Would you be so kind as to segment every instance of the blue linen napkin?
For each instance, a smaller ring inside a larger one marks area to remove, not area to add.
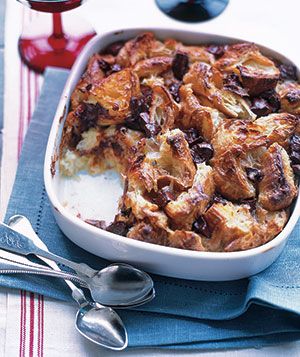
[[[130,311],[119,311],[127,327],[129,336],[129,347],[157,347],[191,349],[207,349],[259,347],[271,344],[300,339],[300,228],[299,221],[283,253],[273,265],[263,272],[250,278],[231,282],[199,282],[152,275],[158,296],[150,303]],[[43,166],[45,150],[49,132],[59,98],[68,74],[66,70],[50,69],[46,72],[43,89],[24,144],[12,193],[6,215],[6,220],[13,214],[24,214],[30,219],[37,233],[52,251],[75,261],[83,261],[98,269],[105,266],[108,262],[82,250],[65,237],[56,224],[49,205],[43,182]],[[59,280],[49,278],[13,276],[0,276],[0,285],[4,286],[24,289],[58,299],[71,300],[71,296],[64,283]]]
[[[2,136],[3,136],[2,132],[3,126],[3,109],[4,87],[4,36],[4,27],[5,7],[5,3],[7,2],[4,1],[0,2],[0,105],[1,103],[0,112],[0,165],[1,163],[2,141]]]

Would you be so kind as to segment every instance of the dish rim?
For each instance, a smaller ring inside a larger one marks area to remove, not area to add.
[[[125,244],[128,248],[133,247],[136,249],[145,249],[152,253],[163,253],[170,254],[174,256],[184,256],[193,259],[198,259],[221,260],[225,259],[236,260],[255,256],[276,248],[286,240],[296,225],[300,215],[300,188],[298,182],[298,194],[293,204],[293,211],[282,231],[274,238],[270,241],[260,246],[250,249],[242,251],[226,252],[218,252],[196,251],[165,246],[136,240],[115,234],[88,224],[67,210],[58,199],[53,183],[52,169],[54,157],[56,156],[56,140],[61,124],[62,118],[64,119],[68,106],[70,100],[73,77],[77,76],[83,61],[87,63],[86,55],[94,46],[104,38],[109,36],[113,37],[120,34],[124,34],[132,32],[141,33],[147,31],[158,33],[171,32],[179,34],[198,36],[204,36],[216,38],[215,43],[232,43],[245,42],[249,43],[249,41],[229,36],[225,36],[207,32],[202,32],[169,28],[149,27],[145,28],[133,27],[132,28],[118,29],[99,34],[94,37],[89,41],[76,60],[69,74],[57,107],[49,135],[45,156],[44,167],[44,179],[45,187],[48,197],[53,209],[60,213],[63,216],[73,225],[94,235],[99,239],[108,239],[118,244]],[[299,75],[299,68],[294,62],[277,51],[255,42],[256,45],[264,51],[273,53],[275,55],[296,66]],[[54,170],[56,175],[58,170]]]

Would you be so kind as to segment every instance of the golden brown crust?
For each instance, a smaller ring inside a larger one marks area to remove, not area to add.
[[[137,62],[133,68],[133,70],[137,75],[140,78],[144,78],[150,76],[157,76],[170,69],[172,65],[172,58],[170,57],[155,57],[147,59]]]
[[[286,81],[281,83],[277,86],[276,90],[278,93],[280,98],[281,108],[282,111],[293,114],[300,115],[300,84],[294,81]]]
[[[216,108],[225,115],[231,118],[236,118],[254,120],[256,116],[250,109],[249,105],[242,97],[223,88],[223,78],[221,72],[214,67],[202,62],[196,62],[191,67],[188,73],[183,78],[185,84],[191,84],[191,87],[194,92],[199,98],[200,102],[204,105]]]
[[[152,104],[149,113],[150,117],[150,121],[154,123],[160,127],[162,133],[166,132],[169,129],[173,129],[175,120],[176,120],[179,114],[180,108],[178,104],[174,101],[171,95],[168,90],[164,86],[158,85],[153,85],[152,88],[153,92],[152,99]]]
[[[210,107],[202,106],[197,98],[193,93],[193,91],[190,85],[182,85],[179,90],[181,101],[181,116],[177,119],[177,124],[179,127],[184,129],[195,128],[198,130],[205,140],[211,141],[213,137],[217,131],[223,121],[224,117],[222,113],[215,109]]]
[[[111,125],[121,123],[130,113],[130,98],[140,95],[140,89],[138,77],[129,69],[124,69],[109,76],[101,81],[100,85],[93,85],[90,91],[91,95],[88,101],[92,101],[96,102],[108,111],[108,117],[104,116],[102,122],[101,120],[102,125]]]
[[[212,168],[204,164],[197,165],[197,170],[192,187],[186,192],[181,193],[177,198],[177,199],[169,202],[164,209],[166,213],[171,220],[172,226],[178,229],[191,230],[193,222],[195,221],[197,217],[203,214],[214,193],[214,182],[211,174]]]
[[[124,191],[119,201],[119,211],[114,221],[107,229],[130,238],[176,248],[203,251],[234,251],[254,248],[271,240],[282,230],[289,216],[289,208],[297,194],[297,189],[289,155],[292,161],[293,169],[297,172],[300,126],[299,120],[300,106],[299,84],[295,81],[279,75],[279,71],[272,60],[261,54],[256,44],[244,43],[222,47],[223,55],[212,55],[210,46],[185,45],[175,39],[157,40],[152,32],[145,32],[123,43],[110,46],[102,53],[91,56],[85,72],[72,93],[70,110],[65,121],[60,149],[60,172],[68,177],[84,169],[94,175],[108,169],[116,169],[124,179]]]
[[[169,246],[182,249],[201,251],[204,251],[205,249],[202,242],[202,237],[192,231],[188,231],[176,230],[169,236]]]
[[[204,215],[204,217],[211,231],[211,238],[206,243],[209,250],[216,251],[221,251],[226,250],[226,247],[236,240],[244,239],[245,240],[253,241],[254,235],[252,231],[253,220],[249,208],[245,205],[240,206],[232,204],[230,201],[225,204],[221,203],[215,203],[208,209]]]
[[[260,53],[257,46],[249,43],[240,44],[229,46],[222,57],[217,61],[215,65],[220,71],[237,74],[240,78],[243,85],[248,91],[249,95],[257,95],[268,90],[275,88],[280,76],[279,69],[275,66],[274,62]]]
[[[262,131],[268,135],[266,139],[270,144],[276,142],[280,145],[287,149],[288,149],[289,145],[289,140],[290,138],[296,130],[299,121],[297,117],[293,115],[286,113],[277,113],[275,114],[271,114],[267,116],[258,118],[255,123],[260,126]]]

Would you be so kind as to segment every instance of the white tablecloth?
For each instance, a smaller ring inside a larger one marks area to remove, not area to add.
[[[231,0],[225,12],[217,18],[208,22],[190,25],[171,20],[159,11],[153,0],[90,0],[87,4],[75,11],[89,21],[99,33],[124,27],[162,27],[185,28],[205,32],[209,32],[237,37],[267,45],[284,53],[299,65],[300,54],[298,20],[300,9],[300,0],[247,0]],[[74,321],[77,305],[58,302],[37,295],[1,288],[0,293],[0,356],[50,356],[115,356],[116,352],[105,351],[85,340],[74,330]],[[5,69],[4,145],[1,173],[1,214],[4,214],[14,178],[18,157],[34,106],[37,99],[42,81],[42,77],[30,71],[20,62],[17,51],[17,40],[22,28],[35,19],[51,27],[50,16],[26,10],[14,0],[8,0],[6,18]],[[282,356],[286,354],[292,357],[300,356],[300,342],[264,348],[260,350],[251,349],[232,351],[204,352],[208,357],[219,356]],[[149,350],[130,350],[118,354],[125,356],[199,356],[199,351],[183,352]]]

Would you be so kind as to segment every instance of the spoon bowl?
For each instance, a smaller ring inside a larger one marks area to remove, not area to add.
[[[123,306],[134,305],[144,300],[153,291],[153,282],[149,275],[127,264],[121,263],[115,263],[117,264],[112,264],[100,271],[92,277],[93,282],[89,285],[94,287],[93,288],[90,293],[95,301],[101,301],[101,304],[112,306]]]
[[[114,350],[122,350],[127,347],[128,341],[126,331],[122,322],[118,315],[110,308],[102,306],[96,303],[89,303],[79,309],[76,315],[76,320],[75,324],[78,331],[85,337],[91,341],[101,346]]]

